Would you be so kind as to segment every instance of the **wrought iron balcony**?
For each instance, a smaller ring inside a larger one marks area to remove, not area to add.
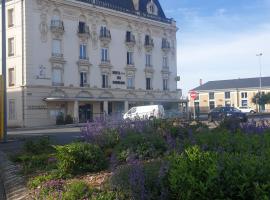
[[[50,60],[52,63],[61,63],[62,64],[66,62],[64,59],[63,54],[61,53],[52,53]]]
[[[111,35],[110,30],[106,29],[101,29],[100,32],[100,40],[106,44],[110,42],[111,40]]]
[[[79,25],[78,29],[78,33],[77,33],[79,37],[85,38],[89,38],[90,36],[90,30],[89,26],[85,25],[84,26],[80,25]]]
[[[125,41],[127,46],[132,47],[136,44],[135,36],[133,35],[128,35],[130,36],[126,36],[126,41]]]
[[[60,83],[52,82],[52,86],[59,86],[57,87],[61,86],[64,86],[64,83]]]
[[[145,44],[144,45],[147,51],[148,50],[149,51],[153,49],[154,47],[154,43],[153,39],[149,38],[150,39],[145,39]]]
[[[51,20],[51,30],[53,33],[57,33],[62,34],[64,33],[64,24],[62,20]]]

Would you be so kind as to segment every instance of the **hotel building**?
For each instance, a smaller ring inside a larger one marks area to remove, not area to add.
[[[7,25],[6,29],[7,35],[7,47],[8,127],[25,127],[55,125],[56,118],[60,113],[72,116],[76,122],[85,122],[103,114],[121,113],[136,105],[161,104],[167,109],[177,109],[181,96],[181,90],[177,90],[177,82],[181,79],[177,75],[176,33],[177,29],[175,20],[166,18],[158,0],[8,0],[6,7]]]

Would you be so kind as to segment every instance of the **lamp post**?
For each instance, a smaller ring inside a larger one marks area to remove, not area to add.
[[[260,53],[255,55],[259,58],[259,66],[260,70],[259,79],[259,112],[261,112],[261,104],[260,106],[261,101],[261,97],[262,93],[261,95],[262,85],[262,63],[261,59],[263,55],[264,54]]]
[[[3,142],[7,142],[7,100],[6,81],[6,0],[2,0],[2,68],[3,86],[3,100],[4,98],[3,107],[4,121],[3,126],[4,124],[3,131]]]

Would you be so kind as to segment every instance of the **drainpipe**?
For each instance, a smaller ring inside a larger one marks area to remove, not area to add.
[[[22,33],[22,50],[21,48],[22,52],[22,127],[25,127],[25,75],[24,77],[25,69],[25,63],[24,65],[25,60],[24,55],[25,57],[24,48],[25,47],[24,40],[25,42],[24,35],[25,37],[24,28],[25,28],[24,23],[24,15],[25,11],[24,6],[24,0],[21,0],[21,17]]]

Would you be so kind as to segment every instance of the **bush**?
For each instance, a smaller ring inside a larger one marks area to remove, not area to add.
[[[65,120],[65,124],[73,124],[73,119],[71,115],[66,115]]]
[[[58,169],[62,175],[75,174],[79,174],[85,172],[97,172],[102,170],[106,168],[107,164],[106,159],[103,153],[99,147],[98,146],[86,143],[73,143],[68,145],[62,146],[56,146],[56,152],[57,150],[56,156],[58,160]]]
[[[165,141],[159,134],[152,133],[146,134],[141,134],[133,132],[129,133],[122,138],[116,148],[115,147],[116,155],[119,161],[127,161],[130,155],[131,156],[136,157],[134,158],[144,160],[147,159],[152,158],[156,158],[162,155],[166,152],[167,148]]]
[[[71,183],[66,185],[64,190],[65,192],[63,194],[63,200],[83,200],[91,197],[93,191],[90,188],[85,182],[81,181],[75,181]]]
[[[224,153],[220,154],[213,152],[202,152],[197,146],[188,148],[185,152],[180,155],[175,154],[170,157],[170,167],[168,175],[169,190],[171,199],[184,199],[188,200],[195,199],[268,199],[270,195],[270,163],[269,150],[261,155],[253,155],[249,153]]]
[[[52,152],[53,150],[52,146],[51,146],[49,137],[43,137],[37,140],[27,140],[24,144],[24,150],[26,153],[33,154],[42,154],[48,152]]]
[[[56,118],[56,125],[64,125],[65,124],[65,120],[64,115],[63,113],[59,113],[59,114]]]

